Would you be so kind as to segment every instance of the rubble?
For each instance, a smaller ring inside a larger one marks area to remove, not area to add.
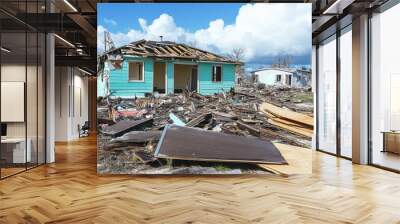
[[[98,102],[99,134],[98,172],[103,173],[143,174],[150,173],[156,174],[175,173],[201,173],[205,174],[216,173],[222,174],[231,173],[267,173],[268,168],[255,165],[241,164],[230,164],[207,161],[200,162],[188,161],[184,162],[174,159],[158,158],[154,156],[161,132],[167,125],[172,124],[188,127],[194,127],[214,132],[254,138],[296,146],[306,148],[311,147],[311,139],[312,127],[283,118],[279,115],[266,111],[262,103],[266,102],[279,108],[286,108],[293,112],[297,112],[312,118],[313,110],[312,93],[307,89],[299,89],[280,87],[255,86],[250,84],[237,87],[229,92],[208,96],[186,91],[181,94],[160,95],[141,98],[124,99],[118,98],[99,98]],[[226,169],[217,170],[213,167],[226,166]],[[203,168],[194,169],[194,164],[198,165]]]

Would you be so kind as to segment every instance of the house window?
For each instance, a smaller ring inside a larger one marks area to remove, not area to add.
[[[129,81],[144,81],[143,72],[143,63],[141,62],[129,62]]]
[[[276,83],[282,82],[281,81],[281,75],[276,75]]]
[[[221,82],[222,80],[222,66],[218,65],[219,66],[212,66],[212,81],[215,82]]]

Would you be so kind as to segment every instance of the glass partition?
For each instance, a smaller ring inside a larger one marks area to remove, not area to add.
[[[1,1],[0,7],[15,12],[10,14],[3,11],[0,12],[0,45],[1,49],[0,66],[0,88],[1,92],[0,103],[1,136],[0,153],[0,177],[1,179],[37,166],[45,162],[45,71],[44,67],[46,58],[45,47],[46,42],[44,34],[18,19],[24,17],[27,13],[37,13],[43,9],[43,1]]]
[[[318,150],[325,151],[331,153],[336,153],[336,36],[333,36],[320,44],[318,48],[318,105],[317,103],[318,111]]]
[[[398,31],[398,21],[400,21],[400,6],[399,4],[383,12],[373,16],[371,20],[372,48],[372,53],[371,94],[370,103],[371,137],[372,143],[371,162],[376,165],[400,171],[400,74],[399,59],[398,52],[400,52],[400,34]]]
[[[351,25],[341,31],[340,42],[340,102],[340,154],[345,157],[350,158],[352,157],[352,36]]]
[[[31,152],[29,149],[29,143],[27,146],[26,135],[27,131],[25,110],[26,106],[26,77],[28,68],[26,65],[27,55],[26,40],[26,32],[18,33],[2,33],[1,38],[2,53],[1,62],[1,104],[0,108],[1,112],[1,124],[2,128],[1,145],[1,151],[2,171],[1,169],[2,178],[25,170],[27,162],[31,162]]]

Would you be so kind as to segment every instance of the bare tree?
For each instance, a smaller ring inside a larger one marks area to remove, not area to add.
[[[244,54],[245,52],[243,48],[234,48],[231,53],[226,56],[231,60],[238,62],[243,62],[244,58]],[[243,64],[238,64],[235,69],[236,75],[237,73],[237,79],[239,83],[240,81],[244,76],[245,71],[244,70]]]
[[[231,60],[238,61],[243,61],[244,59],[244,49],[242,48],[234,48],[230,54],[228,54],[228,56]]]
[[[278,56],[277,56],[273,63],[272,62],[271,67],[280,68],[287,68],[291,66],[292,62],[292,56],[288,55],[280,55]]]

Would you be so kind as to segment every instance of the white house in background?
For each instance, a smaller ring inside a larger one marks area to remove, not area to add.
[[[285,68],[262,68],[264,69],[259,69],[251,72],[255,82],[262,83],[266,85],[284,86],[297,87],[306,87],[310,86],[311,76],[311,72],[306,70],[301,70]]]

